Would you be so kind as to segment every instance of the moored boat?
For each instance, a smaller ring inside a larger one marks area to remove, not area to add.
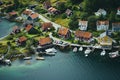
[[[36,57],[36,60],[45,60],[45,58],[43,57],[38,57],[40,56]]]
[[[116,52],[110,52],[109,55],[110,58],[115,58],[120,56],[119,51],[114,51]]]
[[[4,61],[6,64],[11,65],[11,61],[9,59],[5,59]]]
[[[25,57],[22,59],[27,60],[29,60],[33,58],[31,57]]]
[[[79,49],[79,51],[83,51],[83,48],[82,45]]]
[[[104,50],[99,54],[102,56],[104,56],[106,53],[106,51]]]
[[[86,58],[91,51],[91,49],[89,48],[87,48],[84,53],[85,53]]]
[[[73,50],[73,52],[77,52],[77,48],[76,46]]]

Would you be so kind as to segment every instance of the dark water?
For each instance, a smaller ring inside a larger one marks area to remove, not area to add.
[[[89,57],[85,58],[83,52],[73,53],[72,51],[68,52],[63,52],[57,51],[59,52],[55,55],[57,56],[49,57],[44,57],[47,59],[44,61],[37,61],[33,58],[30,62],[32,63],[30,64],[26,64],[26,61],[17,60],[11,64],[13,65],[9,67],[7,65],[6,67],[4,66],[0,67],[0,80],[120,80],[120,64],[119,59],[110,59],[106,57],[102,57],[97,54],[99,53],[97,53],[93,55],[93,52]]]
[[[46,60],[44,61],[37,61],[33,58],[30,62],[32,64],[25,64],[29,62],[21,60],[17,60],[13,62],[12,61],[12,66],[0,66],[0,80],[120,80],[120,60],[119,58],[115,59],[111,59],[107,57],[102,57],[98,54],[100,54],[100,51],[95,52],[90,54],[87,58],[85,57],[83,52],[73,53],[72,52],[72,51],[65,52],[57,51],[59,52],[55,55],[57,56],[49,57],[45,57]],[[0,22],[0,37],[2,37],[8,34],[12,28],[12,26],[16,25],[16,23],[3,20],[4,21]]]
[[[1,22],[0,23],[0,38],[5,36],[9,34],[11,31],[13,26],[14,27],[16,25],[20,25],[20,24],[13,22],[11,22],[7,20],[3,19],[0,17]]]

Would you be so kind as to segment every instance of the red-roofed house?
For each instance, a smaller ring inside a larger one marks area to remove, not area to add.
[[[51,46],[52,42],[52,39],[48,37],[44,38],[41,38],[39,41],[39,45],[42,47],[46,47]]]
[[[42,30],[45,31],[51,29],[53,27],[51,22],[44,22],[42,25]]]
[[[28,20],[32,20],[35,21],[39,19],[39,14],[37,13],[33,13],[29,15]]]
[[[28,39],[24,36],[20,37],[19,36],[18,42],[17,40],[18,45],[25,45],[25,44],[27,40]]]
[[[25,29],[29,34],[33,34],[37,33],[37,30],[32,26],[34,25],[29,24],[27,25],[26,25]]]
[[[23,19],[27,19],[30,14],[32,14],[32,10],[27,9],[23,11],[21,15]]]
[[[70,38],[71,34],[70,30],[68,28],[62,27],[60,29],[59,27],[58,33],[60,37],[66,38]]]
[[[16,34],[20,32],[20,28],[18,26],[14,26],[12,32],[12,33]]]
[[[90,42],[90,41],[92,37],[92,33],[88,32],[84,32],[84,31],[77,30],[76,32],[75,30],[75,39],[82,41],[89,42]]]
[[[18,13],[14,11],[8,13],[8,17],[11,19],[16,18],[18,15]]]

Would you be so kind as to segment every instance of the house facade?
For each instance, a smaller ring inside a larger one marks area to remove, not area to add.
[[[120,7],[118,7],[117,12],[117,13],[115,14],[120,15]]]
[[[120,31],[120,22],[118,23],[112,23],[112,30],[113,32],[117,32]]]
[[[96,25],[97,27],[97,31],[104,30],[108,30],[109,28],[109,21],[97,21]]]
[[[100,9],[96,12],[95,13],[96,16],[102,16],[100,15],[106,16],[107,12],[103,9]]]
[[[59,28],[58,33],[59,36],[66,39],[66,38],[70,38],[71,37],[71,33],[69,29],[64,27],[60,27],[62,28]]]
[[[88,21],[83,21],[79,20],[79,24],[77,25],[79,25],[79,29],[81,30],[85,30],[83,31],[87,30],[88,25]]]
[[[92,34],[93,33],[88,32],[86,32],[78,30],[76,31],[75,32],[75,39],[78,40],[85,42],[91,42]]]

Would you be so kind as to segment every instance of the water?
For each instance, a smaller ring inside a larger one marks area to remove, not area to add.
[[[10,21],[4,19],[0,19],[1,20],[2,20],[0,23],[0,38],[5,36],[9,34],[12,30],[12,28],[16,25],[21,25],[19,24],[14,22],[10,22]]]
[[[12,66],[0,66],[0,80],[120,80],[120,60],[119,58],[115,59],[111,59],[106,56],[107,57],[101,57],[99,51],[92,53],[86,58],[85,56],[84,58],[84,52],[73,53],[72,51],[62,52],[58,50],[57,54],[55,56],[51,57],[45,57],[46,60],[44,61],[36,61],[33,55],[33,59],[31,60],[30,61],[31,64],[26,64],[27,62],[28,61],[20,60],[19,59],[12,62]],[[0,37],[1,37],[8,33],[12,26],[16,24],[17,23],[12,23],[5,20],[0,23]]]

